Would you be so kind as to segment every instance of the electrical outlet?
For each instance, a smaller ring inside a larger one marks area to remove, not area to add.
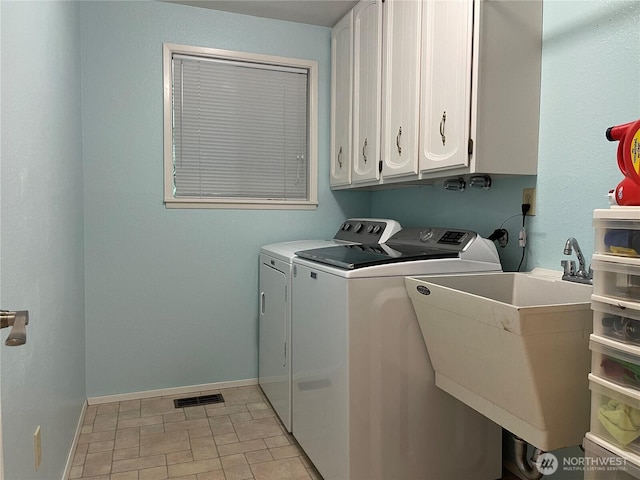
[[[40,465],[42,459],[41,436],[41,429],[38,425],[34,434],[34,450],[35,470],[37,471]]]
[[[522,203],[525,204],[529,204],[530,208],[526,215],[531,216],[535,215],[535,188],[523,188]]]

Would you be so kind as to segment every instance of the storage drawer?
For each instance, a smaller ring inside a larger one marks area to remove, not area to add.
[[[640,391],[626,388],[589,373],[589,387],[591,391],[591,431],[619,448],[640,455]]]
[[[629,302],[595,295],[592,295],[592,308],[594,315],[593,333],[601,337],[605,337],[628,344],[640,346],[640,309],[640,303]]]
[[[632,257],[640,257],[640,208],[634,207],[632,208],[612,208],[608,210],[595,210],[593,224],[595,230],[595,254],[618,255]]]
[[[590,433],[587,433],[583,442],[583,446],[585,451],[584,480],[633,480],[640,479],[640,468],[637,463],[640,463],[640,457],[621,451],[613,445],[605,441]]]
[[[640,301],[640,258],[633,258],[610,256],[595,254],[593,258],[592,266],[593,270],[593,294],[631,301]]]
[[[625,344],[603,337],[591,334],[590,339],[590,348],[592,351],[592,364],[591,373],[597,376],[626,387],[640,391],[640,347]]]

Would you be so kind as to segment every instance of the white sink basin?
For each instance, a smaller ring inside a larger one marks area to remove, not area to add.
[[[530,273],[495,273],[440,276],[406,277],[406,283],[436,375],[436,385],[536,447],[548,451],[581,443],[584,433],[589,430],[590,400],[587,376],[590,370],[589,334],[592,330],[592,313],[590,307],[591,286],[561,280],[559,272],[537,269]]]

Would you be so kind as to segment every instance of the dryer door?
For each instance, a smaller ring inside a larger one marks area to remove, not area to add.
[[[269,257],[261,256],[260,272],[259,359],[259,384],[286,428],[291,432],[291,403],[290,338],[290,305],[287,298],[289,265]]]

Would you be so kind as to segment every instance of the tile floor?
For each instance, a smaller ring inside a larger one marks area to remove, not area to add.
[[[249,480],[321,480],[320,476],[292,437],[286,431],[257,386],[249,386],[173,396],[118,402],[89,406],[86,411],[81,433],[73,460],[69,479],[104,480]],[[173,399],[221,392],[225,403],[181,408],[174,408]]]
[[[81,433],[73,459],[69,480],[246,480],[323,480],[292,437],[286,431],[257,386],[244,387],[95,405],[87,407]],[[174,408],[173,399],[221,392],[225,403],[181,408]],[[519,480],[506,471],[503,480]]]

